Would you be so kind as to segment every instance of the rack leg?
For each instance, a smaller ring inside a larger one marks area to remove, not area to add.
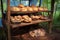
[[[48,11],[48,17],[52,20],[48,22],[49,32],[50,35],[52,32],[52,25],[53,17],[53,13],[49,13]]]
[[[50,22],[52,21],[48,22],[49,32],[50,35],[52,32],[52,22]]]
[[[7,28],[8,32],[7,30],[7,39],[10,40],[11,40],[11,35],[10,26],[8,24]]]

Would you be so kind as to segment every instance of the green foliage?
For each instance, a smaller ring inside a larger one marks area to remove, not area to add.
[[[1,11],[0,14],[0,19],[2,16],[1,15]]]
[[[60,0],[55,0],[55,2],[58,2]]]

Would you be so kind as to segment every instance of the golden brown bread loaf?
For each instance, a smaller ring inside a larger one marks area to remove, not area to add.
[[[24,19],[28,19],[30,17],[27,15],[23,15],[22,18]]]
[[[37,16],[31,15],[31,17],[33,20],[37,20],[41,17]]]
[[[26,18],[28,19],[24,20],[24,22],[32,22],[32,19],[30,18]]]
[[[36,7],[32,7],[33,11],[38,11],[38,8]]]
[[[31,5],[31,6],[33,10],[34,11],[38,11],[38,7],[34,5]]]
[[[21,22],[25,19],[21,19],[23,18],[19,15],[17,16],[11,17],[11,21],[14,22]]]
[[[14,16],[15,21],[17,22],[21,22],[21,15],[20,18],[18,16]]]
[[[14,17],[11,16],[11,21],[15,21]]]
[[[34,5],[31,5],[31,7],[33,10],[34,11],[38,11],[38,7]]]
[[[16,15],[15,17],[11,17],[11,22],[17,22],[17,20],[20,20],[16,18]]]
[[[22,13],[23,12],[26,12],[28,10],[26,9],[28,8],[25,7],[21,8]]]
[[[44,20],[48,18],[41,15],[39,15],[40,19]]]
[[[45,30],[41,29],[36,29],[38,30],[34,30],[29,32],[30,36],[35,37],[41,36],[45,36],[46,34]]]
[[[27,6],[27,10],[31,12],[33,12],[33,9],[32,8]]]
[[[22,19],[22,16],[18,15],[17,17],[21,22],[25,19]]]
[[[43,7],[39,7],[38,9],[39,11],[43,11],[44,10]]]
[[[20,11],[21,9],[17,7],[11,7],[11,11]]]
[[[27,15],[25,15],[21,17],[24,19],[24,22],[32,22],[32,19]]]
[[[35,32],[33,31],[31,31],[29,32],[30,36],[35,37]]]
[[[46,31],[43,29],[39,29],[37,30],[39,34],[38,37],[40,35],[41,36],[45,36],[46,35]]]

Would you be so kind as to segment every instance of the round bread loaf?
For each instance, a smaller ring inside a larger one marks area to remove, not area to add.
[[[13,7],[12,6],[11,11],[20,11],[21,9],[17,7]]]
[[[36,7],[32,7],[33,11],[38,11],[38,8]]]
[[[38,8],[39,11],[43,11],[45,9],[41,7]]]
[[[27,7],[27,10],[31,12],[33,12],[33,9],[31,7]]]
[[[26,12],[28,10],[26,9],[28,8],[25,7],[21,8],[22,13],[23,12]]]

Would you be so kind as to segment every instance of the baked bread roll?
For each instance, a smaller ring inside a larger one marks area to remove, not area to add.
[[[11,16],[11,20],[13,23],[18,22],[22,22],[18,19],[17,19],[16,15],[15,17],[12,18]]]
[[[20,19],[16,16],[14,16],[15,22],[21,22]]]
[[[25,6],[23,4],[19,4],[18,7],[23,8]]]
[[[36,5],[31,5],[31,7],[33,10],[34,11],[38,11],[38,7],[34,6]]]
[[[22,16],[18,15],[17,17],[21,22],[25,19],[22,19]]]
[[[36,20],[37,19],[41,18],[39,16],[35,16]]]
[[[23,20],[21,16],[19,14],[18,16],[14,16],[15,21],[18,22],[22,22]]]
[[[23,12],[26,12],[27,10],[27,8],[25,7],[23,8],[21,8],[22,13]]]
[[[44,8],[43,7],[39,7],[38,10],[40,11],[44,11]]]
[[[33,9],[33,11],[38,11],[38,8],[36,7],[32,7]]]
[[[18,19],[17,16],[14,16],[14,19],[17,20]]]
[[[21,17],[24,19],[24,22],[32,22],[32,19],[27,15],[25,15]]]
[[[17,7],[13,7],[12,6],[11,11],[20,11],[21,9]]]
[[[33,12],[33,9],[31,7],[27,7],[27,10],[31,12]]]
[[[45,30],[41,29],[36,29],[38,30],[34,30],[29,32],[30,36],[34,37],[45,36],[46,34]]]
[[[30,18],[29,18],[26,20],[23,21],[28,23],[33,21],[32,20],[31,18]]]
[[[45,36],[46,34],[45,30],[43,29],[38,29],[39,36]]]
[[[11,16],[10,20],[11,18],[11,21],[15,21],[14,17]]]
[[[35,37],[35,32],[33,31],[31,31],[29,32],[30,36]]]
[[[39,35],[38,30],[34,30],[29,32],[30,36],[34,37],[38,37]]]
[[[33,16],[30,17],[34,20],[37,20],[41,17],[37,16],[31,15]]]
[[[40,19],[44,20],[47,19],[48,19],[48,18],[41,15],[40,16],[39,15]]]
[[[22,18],[24,19],[28,19],[30,17],[27,15],[23,15]]]
[[[19,14],[17,17],[18,19],[22,19],[22,18]]]

